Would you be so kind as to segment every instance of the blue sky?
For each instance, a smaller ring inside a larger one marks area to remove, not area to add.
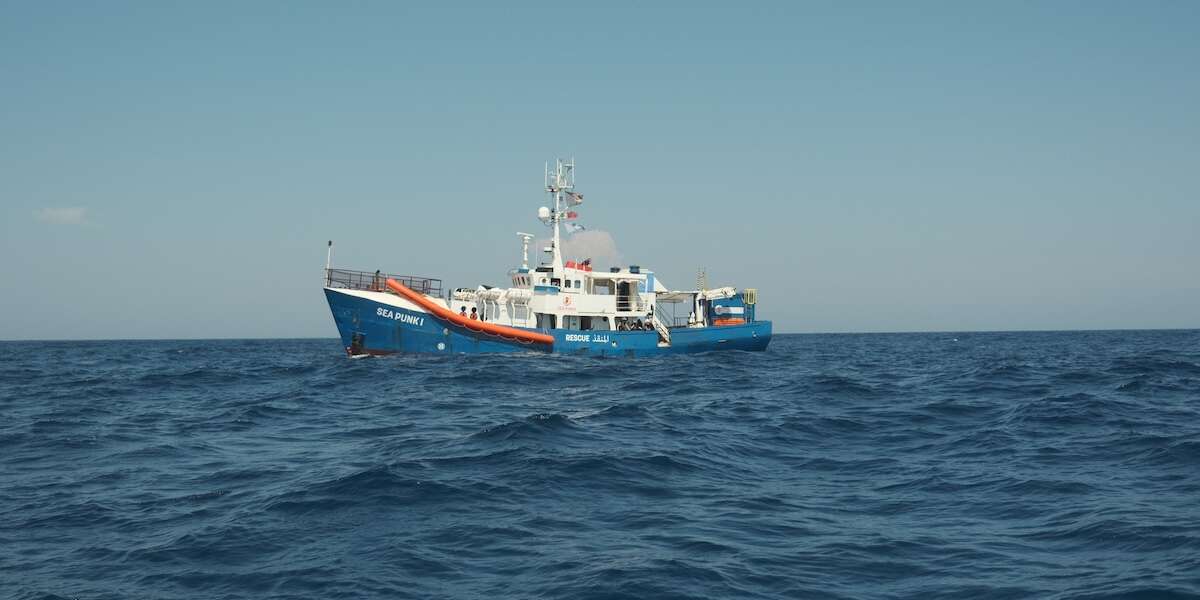
[[[319,289],[327,239],[334,239],[337,266],[438,276],[454,287],[501,283],[520,255],[516,231],[544,232],[533,216],[542,203],[542,165],[556,156],[576,156],[584,225],[610,233],[624,261],[651,267],[671,287],[690,287],[702,266],[712,282],[760,289],[760,313],[784,332],[1200,327],[1200,61],[1200,3],[1171,2],[663,4],[637,3],[484,4],[394,3],[0,2],[0,277],[0,339],[334,336],[335,330]]]

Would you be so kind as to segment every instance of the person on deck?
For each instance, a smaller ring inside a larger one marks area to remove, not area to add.
[[[478,318],[477,310],[474,306],[471,310],[469,318],[472,320],[477,320]]]
[[[465,317],[467,317],[466,307],[464,306],[463,305],[460,309],[460,316]]]

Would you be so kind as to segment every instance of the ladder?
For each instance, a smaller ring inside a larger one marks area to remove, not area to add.
[[[656,311],[652,316],[652,322],[656,331],[658,332],[660,339],[660,346],[670,346],[670,332],[666,325],[659,320],[658,314]]]

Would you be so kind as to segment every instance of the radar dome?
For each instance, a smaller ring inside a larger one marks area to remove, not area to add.
[[[550,208],[542,206],[538,210],[538,218],[544,221],[550,219],[551,213]]]

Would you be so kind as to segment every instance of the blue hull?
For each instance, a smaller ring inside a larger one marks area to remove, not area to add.
[[[771,337],[771,321],[759,321],[733,326],[671,329],[671,345],[659,346],[657,333],[652,331],[584,331],[556,329],[542,331],[555,337],[554,345],[517,342],[472,331],[443,321],[428,313],[408,310],[326,288],[325,293],[344,348],[352,355],[405,353],[462,354],[518,352],[534,352],[602,356],[650,356],[723,350],[765,351]]]

